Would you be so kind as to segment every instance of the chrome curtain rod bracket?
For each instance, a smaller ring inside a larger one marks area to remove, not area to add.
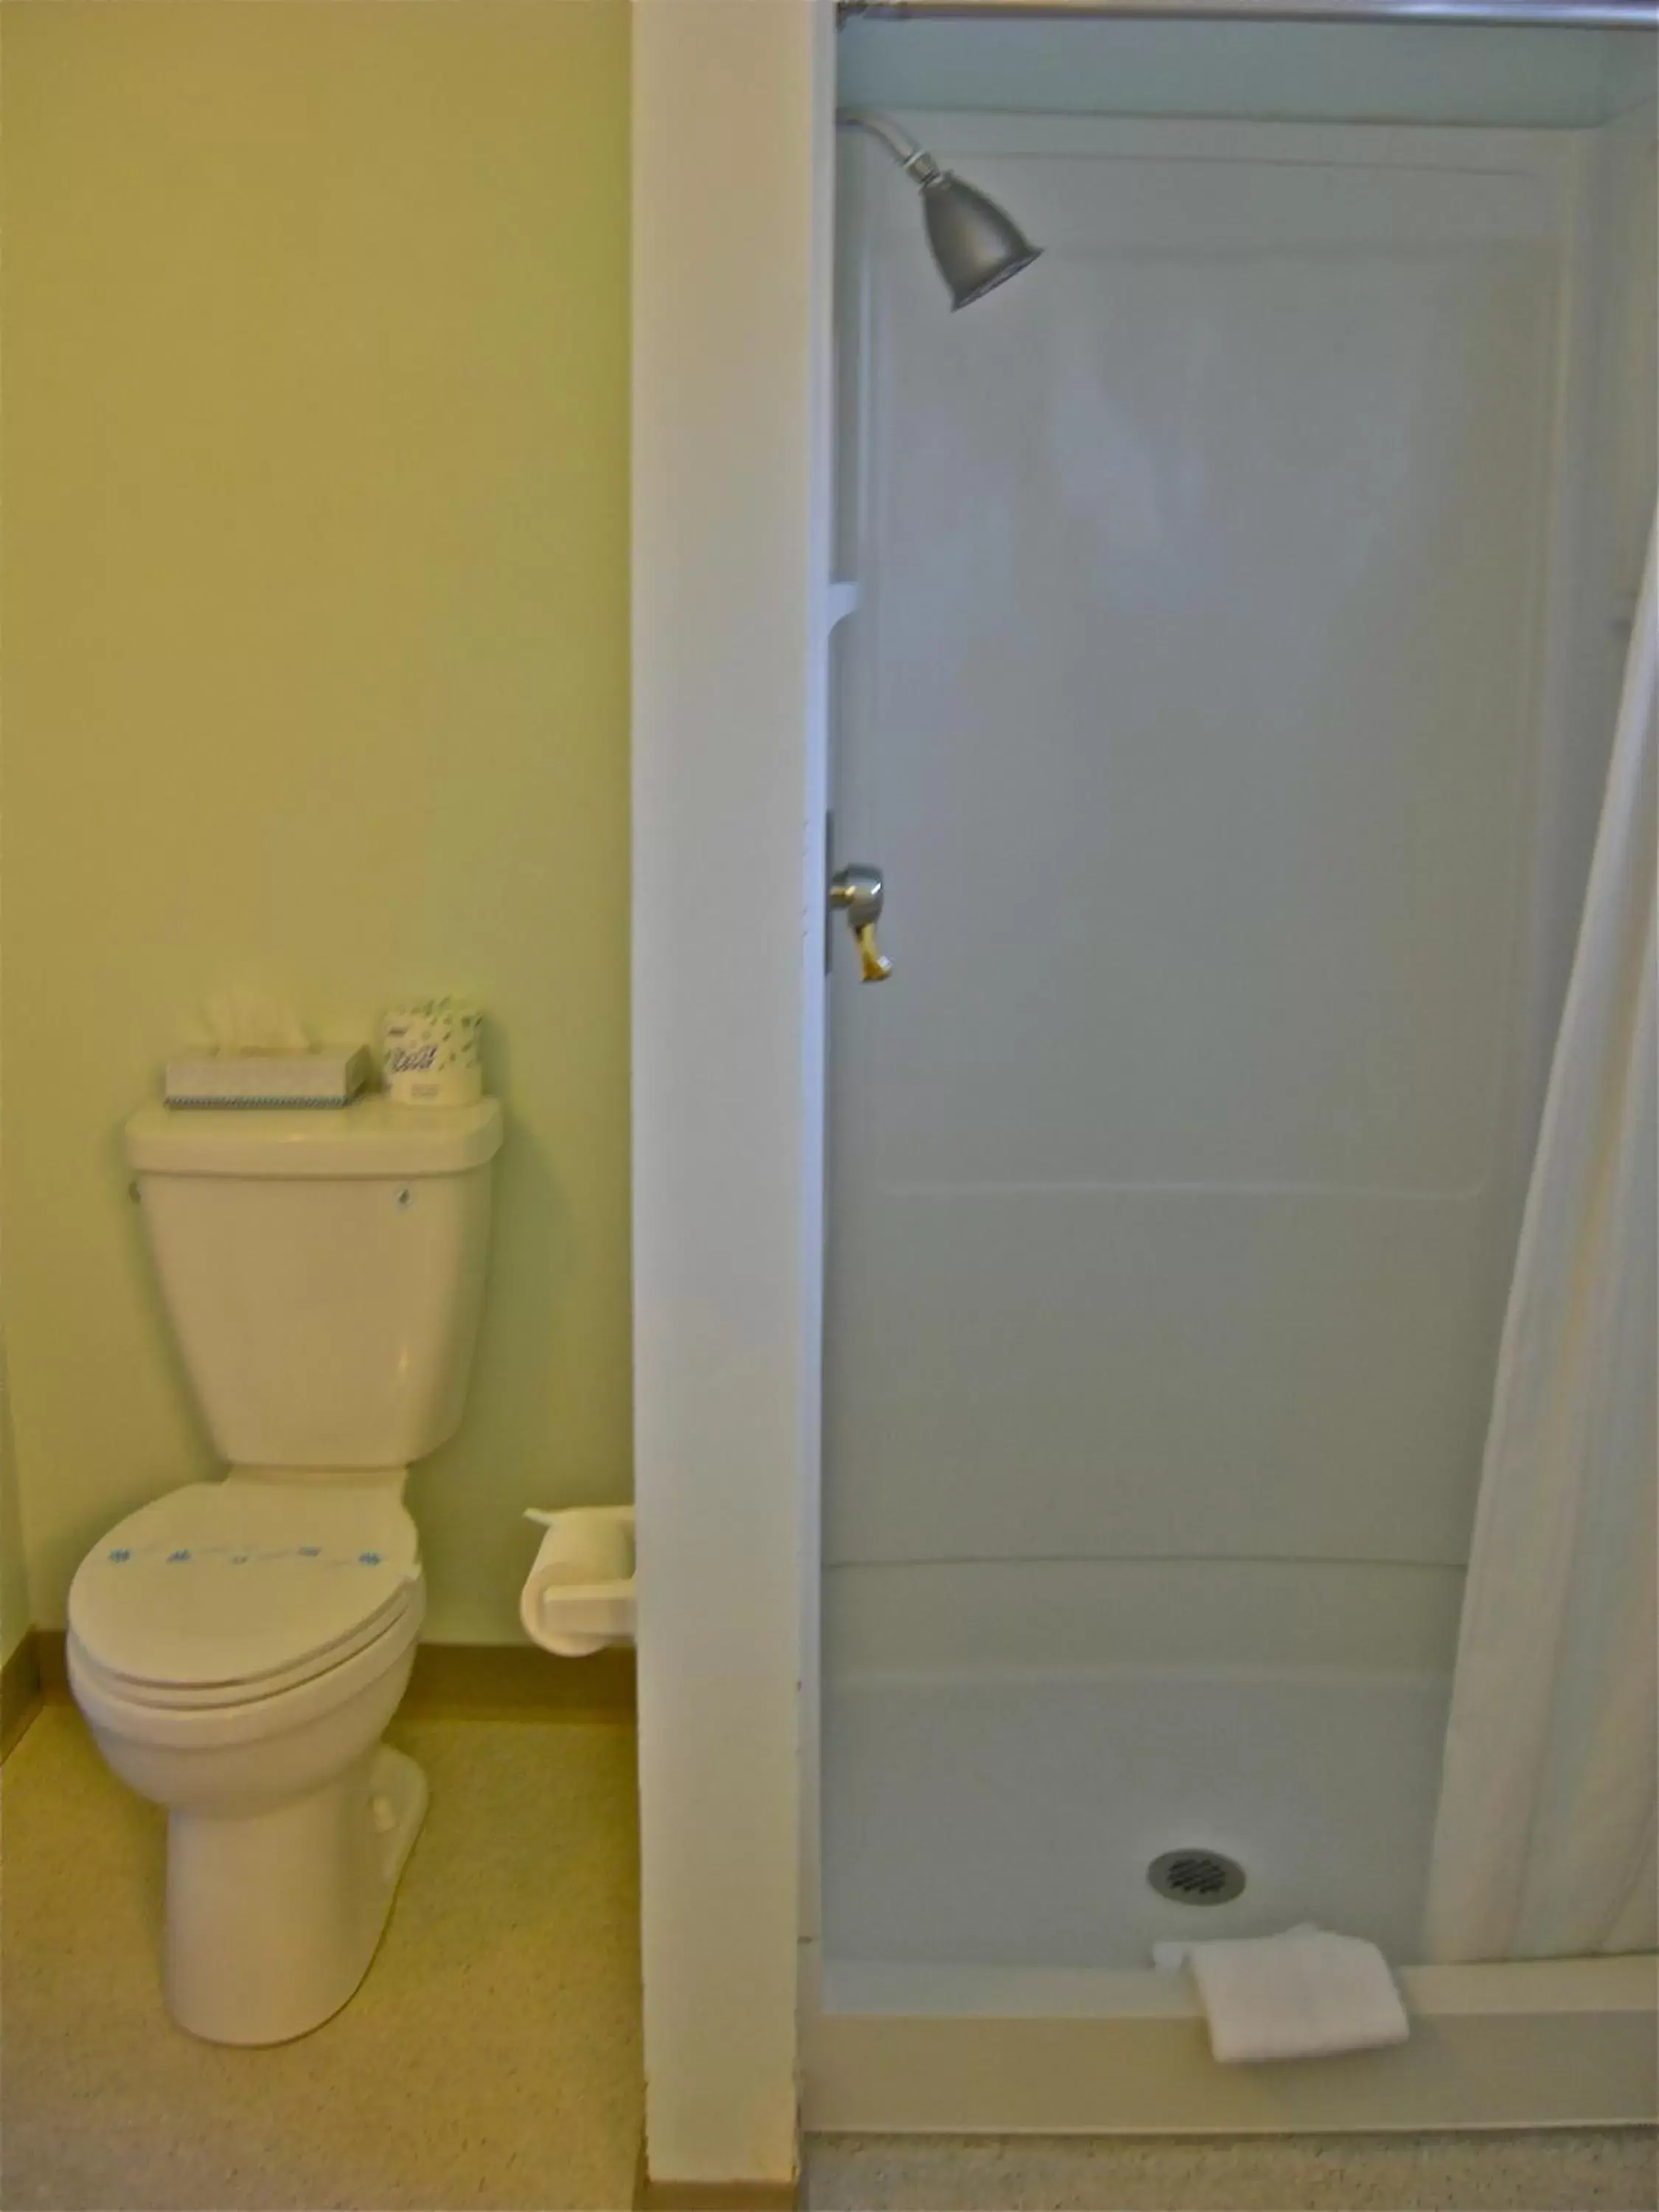
[[[1659,0],[836,0],[838,25],[860,17],[890,20],[1091,19],[1343,23],[1396,22],[1644,30],[1659,29]]]

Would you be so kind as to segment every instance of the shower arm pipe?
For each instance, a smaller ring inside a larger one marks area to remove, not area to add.
[[[1273,21],[1451,23],[1638,30],[1659,28],[1659,0],[837,0],[837,18],[842,23],[861,16],[891,19],[1074,19],[1181,20],[1270,22]]]
[[[863,131],[876,139],[909,176],[921,187],[944,173],[940,165],[927,150],[885,116],[857,110],[838,110],[836,117],[837,127]]]

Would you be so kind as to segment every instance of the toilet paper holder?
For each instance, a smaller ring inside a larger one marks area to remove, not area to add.
[[[609,1646],[632,1644],[635,1637],[635,1513],[632,1506],[526,1510],[526,1517],[544,1528],[544,1537],[521,1594],[520,1615],[532,1641],[562,1657],[584,1656]]]

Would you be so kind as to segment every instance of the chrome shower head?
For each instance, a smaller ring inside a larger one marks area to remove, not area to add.
[[[950,292],[953,311],[979,299],[1036,260],[1042,249],[1032,245],[1003,209],[982,192],[949,171],[885,117],[846,110],[836,118],[840,126],[861,130],[876,138],[920,186],[929,246]]]

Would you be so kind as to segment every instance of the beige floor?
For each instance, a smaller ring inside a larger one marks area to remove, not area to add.
[[[56,1705],[38,1720],[3,1770],[4,1883],[0,1900],[0,2205],[58,2212],[253,2212],[253,2208],[442,2212],[487,2207],[611,2212],[631,2203],[641,2116],[634,1738],[625,1727],[415,1720],[393,1734],[428,1769],[434,1801],[379,1958],[352,2004],[313,2035],[276,2050],[245,2052],[203,2045],[171,2026],[158,1978],[162,1823],[112,1780],[71,1707]],[[809,2146],[806,2202],[821,2212],[1323,2212],[1367,2208],[1653,2212],[1659,2197],[1651,2137],[1600,2132],[1573,2135],[1190,2142],[823,2138]]]
[[[633,1733],[625,1727],[426,1720],[399,1724],[392,1737],[426,1766],[433,1802],[380,1953],[361,1991],[337,2018],[300,2042],[260,2051],[208,2046],[173,2027],[161,2005],[158,1966],[163,1824],[108,1776],[72,1707],[52,1705],[35,1722],[3,1769],[4,1885],[1,1899],[0,2203],[58,2212],[323,2208],[612,2211],[632,2203],[641,2112]]]
[[[1600,2130],[1552,2134],[1196,2141],[825,2137],[809,2146],[807,2202],[815,2212],[1416,2212],[1420,2207],[1444,2212],[1653,2212],[1658,2185],[1653,2137],[1645,2132]]]

